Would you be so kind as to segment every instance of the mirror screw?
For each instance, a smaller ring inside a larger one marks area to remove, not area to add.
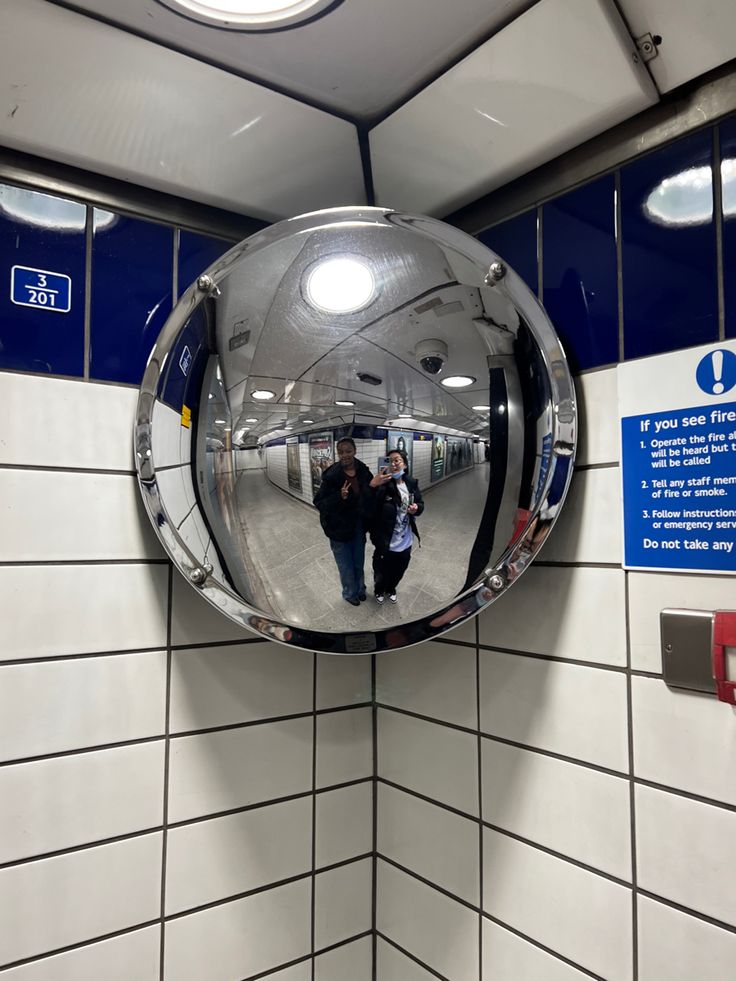
[[[203,274],[198,277],[197,282],[197,286],[200,291],[207,292],[213,292],[216,288],[214,281],[210,276]]]
[[[503,263],[499,261],[495,261],[490,266],[485,279],[488,285],[493,285],[503,279],[506,273],[506,268]]]
[[[196,585],[203,585],[207,577],[207,572],[202,568],[194,568],[189,574],[190,581]]]
[[[499,592],[504,588],[505,584],[504,578],[500,575],[496,574],[489,578],[488,583],[489,588],[495,592]]]

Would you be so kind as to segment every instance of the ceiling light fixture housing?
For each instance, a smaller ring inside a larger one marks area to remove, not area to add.
[[[315,263],[307,272],[305,279],[305,297],[311,305],[320,311],[333,314],[348,314],[355,313],[365,308],[374,299],[376,291],[375,280],[367,261],[357,256],[347,255],[332,255]]]
[[[261,32],[285,30],[299,26],[323,16],[341,4],[344,0],[158,0],[159,3],[180,15],[211,27],[243,32]]]

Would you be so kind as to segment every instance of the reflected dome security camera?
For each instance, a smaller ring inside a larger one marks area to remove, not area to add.
[[[415,355],[417,360],[424,371],[429,374],[435,375],[441,372],[448,355],[448,348],[445,342],[439,339],[427,339],[418,343],[415,350]]]

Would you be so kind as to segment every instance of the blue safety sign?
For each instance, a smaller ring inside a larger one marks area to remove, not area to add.
[[[736,354],[728,350],[722,349],[717,349],[705,355],[699,362],[696,372],[696,381],[701,390],[710,395],[721,395],[730,391],[736,384]]]
[[[625,567],[668,568],[703,571],[736,571],[736,402],[721,402],[716,404],[622,418],[622,476],[623,482]]]
[[[18,265],[14,265],[11,270],[11,302],[17,305],[35,308],[52,312],[67,313],[71,310],[71,277],[64,274]]]

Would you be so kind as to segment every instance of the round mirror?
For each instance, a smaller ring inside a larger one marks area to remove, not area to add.
[[[177,567],[197,590],[231,619],[266,636],[308,650],[363,653],[411,645],[450,629],[500,596],[524,570],[546,538],[564,498],[572,471],[576,438],[574,389],[561,346],[542,307],[517,275],[476,239],[436,220],[375,208],[345,208],[306,215],[273,225],[234,247],[185,291],[164,327],[145,372],[138,405],[134,446],[140,486],[157,534]]]

